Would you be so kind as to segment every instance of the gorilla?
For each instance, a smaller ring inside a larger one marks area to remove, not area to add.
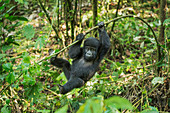
[[[59,85],[59,89],[61,94],[65,94],[75,88],[79,88],[83,86],[87,81],[91,79],[97,70],[98,67],[101,61],[106,54],[110,47],[110,40],[108,35],[105,29],[104,22],[99,22],[97,25],[99,26],[98,30],[99,32],[99,36],[100,40],[97,39],[93,37],[87,38],[84,42],[84,46],[82,47],[80,47],[82,42],[84,38],[84,34],[82,33],[76,36],[76,41],[79,40],[76,44],[72,45],[69,50],[69,55],[72,60],[73,58],[72,65],[66,60],[61,58],[57,58],[57,54],[56,56],[51,58],[50,61],[51,64],[59,68],[62,68],[66,77],[68,81],[67,83],[63,85],[64,86]]]

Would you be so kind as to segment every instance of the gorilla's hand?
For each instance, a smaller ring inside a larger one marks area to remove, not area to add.
[[[48,51],[49,55],[52,55],[55,51],[53,49],[49,49]]]
[[[76,40],[82,41],[84,39],[84,35],[85,34],[81,33],[76,36]]]
[[[49,49],[48,51],[50,56],[51,55],[55,53],[56,52],[52,49]],[[52,57],[51,56],[50,63],[51,63],[55,61],[55,58],[57,58],[57,54],[58,55],[57,53],[55,57]]]
[[[100,22],[97,24],[99,27],[99,29],[97,30],[101,31],[105,30],[104,22]]]

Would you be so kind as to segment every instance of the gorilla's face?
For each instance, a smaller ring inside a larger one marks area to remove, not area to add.
[[[84,43],[84,58],[86,61],[90,61],[95,60],[95,59],[97,56],[98,49],[100,46],[99,40],[95,39],[97,38],[89,37],[91,38],[86,39]]]
[[[91,61],[95,59],[97,55],[97,49],[94,47],[89,46],[85,46],[84,50],[85,48],[84,53],[85,51],[84,56],[84,57],[86,61]]]

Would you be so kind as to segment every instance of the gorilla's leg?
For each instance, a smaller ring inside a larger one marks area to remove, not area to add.
[[[70,73],[71,67],[70,69],[71,66],[69,62],[69,61],[66,60],[61,58],[53,57],[50,59],[50,63],[55,66],[59,68],[62,68],[67,79],[68,81],[70,77]]]
[[[82,78],[73,77],[75,78],[70,78],[70,79],[67,83],[62,86],[60,86],[60,92],[61,94],[65,94],[72,90],[72,89],[82,87],[84,84],[85,83],[84,80],[80,79]]]

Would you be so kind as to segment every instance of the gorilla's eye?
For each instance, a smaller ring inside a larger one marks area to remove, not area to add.
[[[87,51],[96,51],[96,48],[88,46],[86,46],[85,49]]]
[[[96,49],[92,47],[91,46],[91,51],[96,51]]]

